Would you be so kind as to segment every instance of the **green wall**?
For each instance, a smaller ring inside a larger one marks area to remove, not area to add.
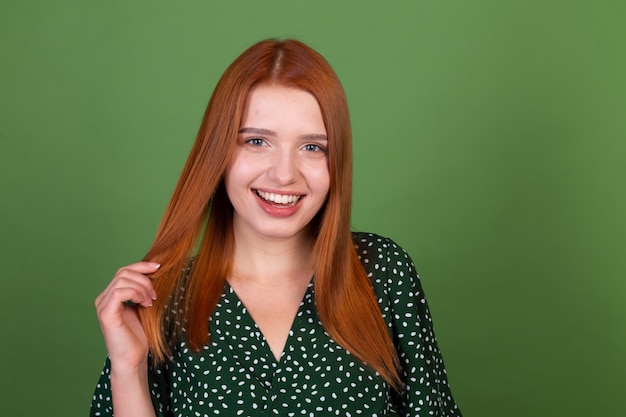
[[[192,141],[211,90],[228,63],[253,41],[272,36],[302,38],[326,56],[343,80],[351,106],[355,147],[354,228],[391,236],[412,253],[428,295],[455,395],[467,417],[626,416],[626,403],[622,391],[626,382],[626,273],[626,157],[626,5],[621,1],[501,1],[495,0],[333,1],[21,1],[0,1],[0,315],[0,416],[85,416],[105,353],[92,302],[119,266],[141,258],[148,247]]]

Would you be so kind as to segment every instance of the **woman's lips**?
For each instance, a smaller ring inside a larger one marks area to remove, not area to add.
[[[293,206],[299,202],[303,195],[289,194],[281,194],[263,191],[259,190],[255,190],[257,196],[266,202],[273,205],[289,207]]]

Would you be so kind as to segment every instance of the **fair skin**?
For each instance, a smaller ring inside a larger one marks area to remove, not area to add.
[[[150,307],[157,296],[150,280],[146,275],[155,272],[158,268],[158,263],[138,262],[119,269],[110,283],[97,298],[95,303],[99,321],[111,363],[111,387],[116,417],[132,416],[141,417],[155,416],[149,392],[147,375],[148,363],[148,344],[135,307],[125,304],[125,300],[131,300],[142,308]]]
[[[328,144],[325,126],[319,105],[309,92],[275,85],[261,85],[251,89],[242,121],[236,153],[226,172],[225,186],[234,210],[233,223],[236,243],[233,274],[228,281],[259,327],[276,359],[280,359],[292,323],[313,272],[311,256],[313,241],[307,227],[326,201],[330,182],[327,157]]]
[[[227,193],[234,207],[233,224],[236,245],[233,262],[233,272],[228,282],[257,324],[276,359],[280,360],[293,321],[313,273],[312,247],[313,240],[307,226],[326,201],[330,182],[328,167],[326,130],[319,105],[312,95],[301,90],[274,85],[261,85],[252,89],[248,96],[238,138],[238,147],[224,177]],[[140,262],[120,268],[107,288],[96,298],[96,309],[111,362],[111,384],[116,417],[155,415],[148,388],[147,373],[148,345],[136,308],[149,308],[157,295],[148,276],[159,268],[157,263]],[[134,307],[124,304],[128,299],[140,306]]]

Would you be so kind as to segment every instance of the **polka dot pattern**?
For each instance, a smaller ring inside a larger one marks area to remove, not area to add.
[[[175,348],[172,361],[149,371],[150,388],[157,415],[162,416],[405,416],[462,416],[449,390],[443,361],[435,339],[431,319],[421,286],[413,264],[406,252],[390,240],[373,234],[355,233],[354,238],[362,262],[372,281],[384,319],[392,332],[402,366],[405,390],[402,394],[394,393],[379,375],[355,359],[326,333],[319,320],[314,301],[314,285],[310,284],[302,301],[291,329],[280,361],[276,361],[261,332],[233,290],[227,285],[209,323],[211,342],[200,353],[192,352],[182,340]],[[113,416],[109,374],[110,364],[107,360],[94,395],[91,408],[91,416]]]

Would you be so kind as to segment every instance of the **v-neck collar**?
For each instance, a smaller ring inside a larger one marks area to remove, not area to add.
[[[264,335],[260,328],[241,300],[232,286],[227,281],[225,285],[224,296],[229,303],[236,308],[235,314],[241,317],[241,321],[240,326],[251,328],[257,342],[257,346],[249,346],[251,350],[255,350],[260,349],[259,353],[264,356],[266,361],[275,369],[283,364],[286,352],[291,344],[294,333],[294,329],[304,315],[306,306],[314,303],[313,292],[313,277],[308,284],[306,290],[291,324],[288,335],[284,345],[279,359],[277,360],[270,348]]]

